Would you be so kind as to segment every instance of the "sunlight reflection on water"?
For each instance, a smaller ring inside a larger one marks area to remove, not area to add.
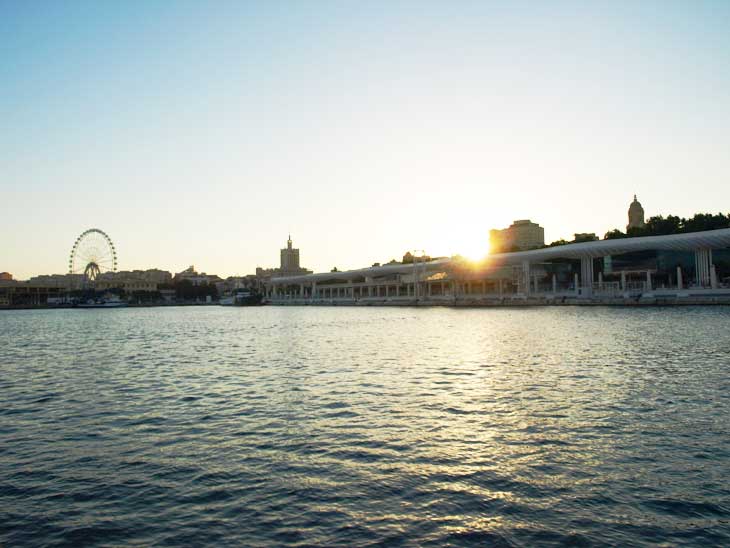
[[[153,309],[26,311],[0,313],[2,360],[0,423],[0,539],[9,545],[81,543],[340,544],[462,545],[559,543],[594,544],[729,544],[730,494],[725,476],[730,464],[730,381],[730,308],[604,308],[480,309],[205,307]]]

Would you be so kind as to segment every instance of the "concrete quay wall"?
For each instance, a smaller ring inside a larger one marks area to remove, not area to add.
[[[398,306],[409,307],[418,306],[431,307],[435,306],[456,307],[509,307],[532,306],[677,306],[700,305],[730,305],[730,291],[721,291],[705,290],[701,292],[689,292],[674,294],[655,294],[601,297],[596,296],[589,298],[570,295],[517,296],[454,298],[450,297],[424,298],[373,298],[351,299],[347,298],[323,299],[301,299],[295,298],[270,301],[266,304],[277,306]]]

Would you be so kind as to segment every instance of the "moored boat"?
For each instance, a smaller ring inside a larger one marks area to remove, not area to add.
[[[263,300],[262,295],[255,291],[247,289],[238,289],[234,294],[221,297],[218,303],[224,306],[254,306],[263,304]]]
[[[128,303],[120,299],[118,296],[109,294],[97,299],[90,299],[84,302],[73,305],[78,308],[114,308],[127,307]]]

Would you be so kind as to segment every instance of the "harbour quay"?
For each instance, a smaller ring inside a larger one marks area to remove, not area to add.
[[[545,305],[730,304],[730,228],[699,232],[583,242],[526,251],[491,254],[484,260],[476,263],[457,257],[422,260],[415,256],[412,263],[398,263],[353,270],[278,277],[273,277],[265,284],[265,296],[268,303],[275,305],[329,305],[486,306]]]

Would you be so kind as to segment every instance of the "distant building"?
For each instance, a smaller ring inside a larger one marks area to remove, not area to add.
[[[299,249],[293,247],[290,234],[287,243],[287,247],[280,250],[280,268],[270,268],[266,269],[259,267],[256,268],[256,277],[260,280],[266,280],[275,277],[279,277],[295,275],[302,275],[311,274],[313,271],[300,267],[300,258]]]
[[[640,202],[639,203],[635,194],[634,199],[629,208],[628,213],[628,219],[627,232],[633,228],[641,228],[645,226],[645,213],[643,208]]]
[[[279,271],[279,268],[268,268],[256,267],[255,274],[256,278],[260,280],[266,280],[276,276]]]
[[[433,259],[429,256],[424,254],[422,255],[415,256],[408,250],[403,256],[402,260],[402,264],[412,264],[415,262],[428,262]],[[377,263],[377,266],[380,266],[380,263]]]
[[[98,290],[115,289],[122,289],[126,292],[130,293],[136,291],[157,291],[160,285],[170,284],[172,280],[172,273],[156,269],[112,272],[106,272],[99,275],[96,280],[95,287]]]
[[[32,284],[29,282],[22,282],[7,280],[0,280],[0,307],[17,306],[43,306],[51,302],[58,302],[62,295],[63,288],[56,286],[50,286],[42,284]]]
[[[282,273],[295,272],[300,270],[299,257],[299,249],[293,248],[292,243],[291,236],[289,235],[286,248],[280,250],[280,270]]]
[[[545,243],[544,236],[544,228],[528,220],[515,220],[511,226],[505,229],[494,229],[490,230],[490,249],[493,253],[515,251],[522,251],[544,247]]]
[[[240,289],[257,289],[259,285],[256,275],[247,275],[243,276],[231,276],[217,283],[216,286],[219,295],[230,294]]]
[[[40,286],[60,288],[69,291],[83,289],[85,280],[84,274],[52,274],[50,275],[41,275],[30,278],[28,283]]]
[[[188,281],[194,286],[207,285],[214,285],[219,282],[223,281],[218,275],[207,275],[205,272],[199,273],[195,270],[193,264],[186,269],[179,273],[175,274],[174,279],[175,282]]]
[[[0,280],[6,281],[10,281],[13,280],[13,276],[8,272],[0,272]]]
[[[132,273],[139,273],[144,279],[155,283],[159,285],[168,284],[172,283],[172,274],[168,271],[163,270],[159,269],[148,269],[143,271],[136,270]]]
[[[598,241],[599,237],[594,233],[574,233],[574,243],[588,242],[593,241]]]

